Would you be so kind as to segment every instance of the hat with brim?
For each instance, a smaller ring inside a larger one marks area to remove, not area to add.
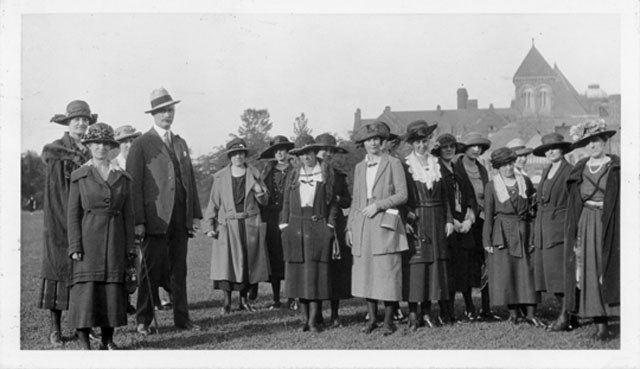
[[[316,136],[315,140],[316,144],[321,145],[322,149],[326,150],[330,149],[335,151],[335,152],[340,154],[344,154],[348,153],[348,150],[338,146],[335,137],[328,133],[324,133]]]
[[[417,120],[412,122],[407,126],[407,130],[404,136],[405,141],[409,143],[429,137],[434,132],[437,127],[437,123],[429,124],[423,120]]]
[[[513,140],[509,141],[506,145],[506,147],[511,149],[518,157],[521,156],[526,156],[532,153],[533,149],[526,147],[524,141],[520,138],[514,138]]]
[[[391,132],[391,128],[390,127],[387,123],[383,121],[379,121],[379,123],[385,127],[388,131],[388,136],[387,140],[390,141],[394,141],[400,139],[400,136]]]
[[[574,142],[571,147],[572,151],[574,149],[581,148],[585,146],[589,143],[589,141],[596,137],[600,137],[606,140],[608,140],[608,139],[616,134],[616,130],[606,130],[604,131],[599,132],[591,134],[590,134]]]
[[[224,152],[227,156],[227,157],[231,157],[234,154],[240,152],[245,152],[246,156],[249,156],[252,151],[247,146],[246,142],[241,138],[234,138],[234,139],[227,143],[226,148]]]
[[[125,125],[117,128],[115,131],[114,139],[119,142],[122,142],[129,139],[133,139],[139,137],[142,133],[138,131],[136,131],[136,129],[130,125]]]
[[[461,153],[464,145],[458,142],[454,135],[447,133],[439,135],[434,146],[431,151],[431,154],[439,157],[441,154],[442,147],[450,145],[454,145],[455,149],[455,153]]]
[[[493,168],[498,169],[505,165],[515,161],[517,157],[516,153],[512,149],[505,147],[496,150],[491,153],[490,161]]]
[[[590,120],[571,126],[569,134],[573,140],[572,149],[580,148],[586,146],[593,138],[598,137],[607,140],[615,134],[616,130],[607,130],[607,123],[602,119],[595,120]]]
[[[150,97],[151,109],[144,112],[153,114],[157,110],[163,109],[176,104],[180,102],[180,100],[173,100],[172,98],[166,89],[162,87],[152,91]]]
[[[480,133],[475,132],[471,132],[465,135],[461,141],[462,147],[461,153],[466,152],[468,148],[475,146],[481,147],[483,152],[489,149],[491,145],[491,141],[488,139],[483,137]]]
[[[275,154],[278,150],[284,149],[289,151],[294,148],[295,144],[289,141],[287,137],[281,135],[277,135],[271,140],[269,144],[270,146],[264,150],[260,154],[258,158],[261,159],[269,159],[274,158]]]
[[[66,114],[57,114],[52,117],[50,121],[59,124],[63,125],[68,126],[70,120],[76,117],[86,117],[89,121],[89,125],[94,124],[97,120],[99,114],[92,114],[89,105],[85,101],[79,100],[74,100],[67,105],[66,110]]]
[[[302,134],[296,138],[295,144],[295,148],[289,151],[290,154],[298,156],[312,150],[317,152],[325,146],[317,144],[312,136],[306,134]]]
[[[564,155],[568,153],[568,152],[572,151],[571,147],[571,143],[564,141],[564,136],[558,133],[553,132],[546,135],[541,138],[541,145],[540,145],[533,149],[533,156],[544,157],[547,151],[553,149],[561,149]]]
[[[114,132],[113,128],[109,125],[105,123],[99,122],[101,123],[96,123],[89,127],[87,131],[83,137],[81,141],[84,144],[97,143],[101,143],[108,144],[114,147],[119,147],[120,143],[114,139]]]
[[[378,137],[383,140],[390,140],[391,136],[388,124],[381,121],[375,121],[375,122],[367,124],[363,126],[359,129],[354,136],[354,141],[357,143],[361,143],[372,138]]]

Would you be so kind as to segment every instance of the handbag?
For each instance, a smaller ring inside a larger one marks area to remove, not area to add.
[[[399,212],[397,209],[387,209],[382,215],[381,220],[380,227],[393,231],[396,231],[398,227],[400,221]]]

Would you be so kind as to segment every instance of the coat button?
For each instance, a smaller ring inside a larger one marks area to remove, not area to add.
[[[110,198],[105,198],[104,200],[105,204],[110,204]]]

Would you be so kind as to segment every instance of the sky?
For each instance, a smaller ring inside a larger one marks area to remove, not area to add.
[[[456,105],[456,88],[467,87],[470,98],[478,99],[479,107],[508,107],[514,95],[513,75],[532,45],[532,41],[551,66],[556,63],[576,89],[582,94],[590,83],[597,83],[608,93],[621,93],[620,16],[601,14],[269,14],[222,13],[180,14],[124,13],[76,13],[72,14],[26,14],[22,16],[21,107],[22,149],[40,152],[43,145],[60,137],[67,127],[48,122],[54,114],[63,113],[68,102],[75,99],[86,100],[100,120],[116,127],[128,123],[142,131],[148,130],[154,121],[148,113],[150,91],[163,85],[180,102],[177,106],[173,130],[187,140],[195,157],[229,141],[229,133],[237,133],[241,113],[248,108],[268,109],[274,124],[271,133],[292,136],[294,118],[304,111],[314,135],[329,131],[345,137],[352,128],[356,109],[361,108],[363,118],[376,118],[387,105],[393,110],[454,109]]]

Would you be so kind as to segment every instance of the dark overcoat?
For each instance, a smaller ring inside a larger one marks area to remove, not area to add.
[[[174,206],[176,186],[175,176],[178,172],[186,194],[186,204],[185,225],[188,230],[192,229],[192,219],[202,219],[202,214],[198,196],[192,164],[187,143],[178,135],[173,134],[172,145],[180,168],[175,168],[167,147],[155,129],[152,128],[132,143],[127,159],[126,168],[133,178],[132,193],[136,225],[143,224],[148,234],[156,235],[165,234],[168,228]]]
[[[449,170],[440,159],[440,164],[442,180],[446,189],[446,196],[448,201],[449,209],[453,219],[463,222],[468,210],[474,212],[477,206],[475,196],[473,192],[473,188],[469,188],[470,183],[463,178],[459,169],[455,170],[455,163],[452,163],[452,171]],[[459,247],[468,250],[476,248],[476,245],[470,232],[465,233],[456,233],[449,238],[455,240],[455,244],[450,247]],[[460,209],[456,209],[456,196],[459,196]]]
[[[113,169],[105,182],[95,168],[90,165],[84,165],[72,173],[68,207],[68,224],[69,246],[67,254],[69,258],[74,253],[83,253],[82,261],[73,261],[70,285],[83,282],[124,283],[127,253],[134,251],[134,225],[133,208],[130,189],[131,185],[131,176],[122,169]]]
[[[334,168],[336,202],[338,206],[336,213],[336,217],[335,226],[337,241],[339,245],[341,257],[331,261],[331,276],[330,274],[332,297],[334,299],[343,299],[351,297],[351,269],[353,262],[353,258],[349,247],[346,242],[346,227],[347,219],[342,209],[348,209],[351,203],[351,195],[348,187],[346,174]]]
[[[476,219],[482,210],[476,200],[472,184],[465,169],[464,170],[463,158],[459,157],[453,164],[454,174],[455,172],[456,176],[462,180],[464,186],[466,186],[471,192],[472,198],[469,198],[470,204],[473,208]],[[485,188],[489,180],[488,173],[485,167],[476,159],[476,164],[479,169],[480,175]]]
[[[332,253],[332,242],[335,234],[336,218],[338,211],[334,188],[335,184],[333,169],[319,159],[321,165],[324,181],[315,183],[316,188],[313,203],[313,219],[309,229],[302,218],[302,208],[300,200],[300,188],[299,175],[301,167],[295,168],[288,176],[284,193],[283,208],[280,217],[280,224],[289,224],[282,232],[283,253],[285,262],[305,262],[306,257],[313,261],[330,262]],[[303,250],[310,250],[309,254],[305,254]]]
[[[72,137],[66,132],[63,137],[45,146],[42,155],[42,159],[46,165],[43,212],[44,212],[43,237],[43,248],[41,277],[48,280],[57,281],[67,281],[70,273],[70,260],[68,256],[67,210],[70,187],[71,173],[89,160],[90,154],[86,148],[82,149],[77,146]]]
[[[603,303],[612,305],[620,303],[620,177],[620,157],[610,154],[612,160],[610,171],[608,175],[604,199],[602,219],[603,224],[602,241],[602,265],[603,269],[602,282]],[[577,311],[577,302],[575,296],[576,280],[575,282],[576,256],[574,250],[577,234],[579,221],[583,207],[583,203],[580,192],[580,185],[583,180],[582,174],[589,158],[584,158],[575,165],[566,182],[569,192],[565,222],[565,298],[569,311]]]
[[[537,210],[534,231],[534,243],[537,249],[555,247],[564,244],[564,222],[567,208],[568,190],[566,182],[573,167],[563,158],[559,168],[553,178],[549,180],[547,179],[551,166],[546,167],[543,171],[536,195],[537,199]],[[543,188],[545,181],[551,181],[548,192],[543,193]]]
[[[239,283],[248,283],[252,284],[269,280],[270,268],[265,238],[266,234],[266,225],[261,218],[259,205],[266,205],[268,201],[268,192],[263,192],[257,195],[253,188],[258,182],[264,189],[265,185],[261,182],[258,170],[251,166],[247,167],[245,186],[244,211],[237,214],[233,194],[231,166],[230,165],[213,174],[213,183],[203,224],[203,232],[218,231],[218,238],[213,240],[211,263],[211,280],[223,280]],[[244,219],[246,241],[245,252],[240,234],[239,219]],[[243,276],[248,276],[249,280],[244,280]]]

